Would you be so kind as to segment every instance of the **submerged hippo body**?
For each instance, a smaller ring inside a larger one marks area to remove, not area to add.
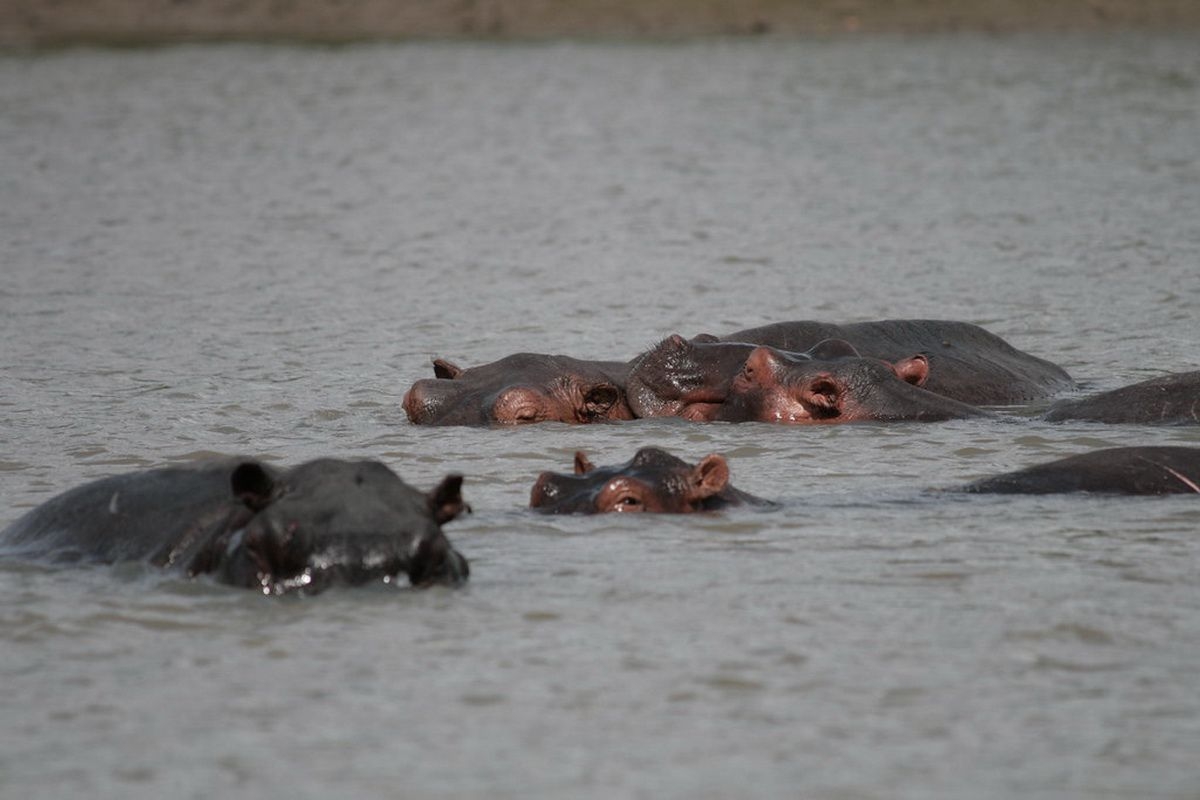
[[[68,491],[35,508],[0,533],[0,545],[8,554],[64,561],[115,562],[137,560],[195,575],[210,574],[222,582],[278,594],[294,589],[312,593],[333,585],[356,585],[406,575],[414,585],[461,582],[468,577],[468,563],[450,544],[439,527],[464,509],[460,494],[461,476],[450,475],[428,496],[407,485],[383,464],[372,461],[317,460],[284,470],[249,459],[222,458],[188,465],[167,467],[103,478]]]
[[[964,487],[965,491],[974,493],[1043,494],[1082,492],[1148,495],[1200,493],[1200,448],[1172,446],[1141,446],[1104,449],[1070,457],[977,481]]]
[[[1167,375],[1077,400],[1066,400],[1055,403],[1043,418],[1049,421],[1081,420],[1109,423],[1158,424],[1200,424],[1200,371]]]
[[[715,454],[707,456],[697,465],[692,465],[660,449],[650,447],[639,450],[630,461],[616,466],[594,467],[583,452],[576,452],[573,475],[545,472],[538,477],[531,491],[530,507],[546,513],[650,512],[677,513],[714,510],[740,505],[772,506],[769,502],[740,491],[729,484],[729,468],[724,458]]]
[[[440,359],[434,361],[435,378],[417,380],[404,396],[403,406],[410,421],[415,424],[434,425],[464,425],[515,424],[548,421],[575,423],[633,419],[623,388],[628,366],[625,362],[589,361],[558,355],[518,353],[485,365],[464,369]]]
[[[740,373],[732,380],[726,400],[716,407],[712,419],[733,422],[759,421],[795,424],[831,424],[868,421],[940,421],[984,416],[985,412],[953,399],[928,391],[921,387],[928,373],[928,363],[920,355],[896,365],[872,358],[853,356],[817,359],[762,346],[754,349],[747,358]]]
[[[826,338],[846,340],[863,356],[894,362],[919,354],[927,358],[931,367],[924,389],[972,405],[1004,405],[1021,404],[1048,397],[1074,386],[1071,377],[1057,365],[1014,348],[1003,339],[973,324],[946,320],[884,320],[843,324],[808,321],[783,322],[744,330],[720,337],[724,341],[764,345],[791,352],[804,352]]]

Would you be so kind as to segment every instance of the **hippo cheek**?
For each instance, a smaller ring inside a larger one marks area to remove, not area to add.
[[[407,574],[412,585],[421,588],[437,585],[455,586],[466,581],[470,572],[467,560],[452,547],[444,535],[440,531],[421,537],[415,544],[409,560]]]
[[[787,392],[778,392],[765,399],[762,406],[761,421],[775,422],[789,424],[810,424],[817,421],[807,406],[791,393]]]
[[[721,403],[688,403],[680,408],[676,413],[678,416],[691,421],[702,422],[707,422],[716,419],[722,405]]]

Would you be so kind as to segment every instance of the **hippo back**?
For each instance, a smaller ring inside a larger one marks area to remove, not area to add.
[[[1200,371],[1166,375],[1081,399],[1058,401],[1043,418],[1049,421],[1076,420],[1107,423],[1200,425]]]
[[[89,560],[109,563],[130,560],[145,560],[165,566],[175,563],[187,564],[187,554],[203,545],[207,532],[228,526],[235,516],[250,517],[250,512],[231,495],[229,475],[240,459],[224,458],[106,477],[80,486],[55,497],[22,516],[0,534],[0,547],[11,554],[65,561]]]
[[[1081,492],[1140,495],[1183,494],[1200,494],[1200,448],[1176,446],[1136,446],[1104,449],[1073,456],[980,480],[963,487],[964,491],[975,493],[1014,494],[1046,494]]]
[[[1019,350],[1001,338],[972,323],[944,320],[883,320],[879,321],[839,324],[811,321],[783,322],[740,331],[721,337],[722,341],[734,341],[765,345],[792,352],[806,351],[823,339],[835,338],[847,340],[864,356],[895,362],[919,353],[928,357],[931,373],[923,388],[940,395],[974,405],[1000,405],[1019,404],[1047,397],[1075,385],[1066,371],[1050,362]]]

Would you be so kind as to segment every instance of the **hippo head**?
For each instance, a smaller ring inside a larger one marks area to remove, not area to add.
[[[799,356],[768,347],[757,347],[748,356],[741,370],[732,382],[726,402],[716,411],[715,419],[729,421],[767,421],[797,424],[836,423],[865,420],[940,420],[976,416],[979,412],[970,406],[932,393],[920,388],[929,375],[929,361],[920,354],[894,363],[853,355],[814,358],[807,354]]]
[[[530,507],[548,513],[653,512],[678,513],[713,509],[740,499],[730,495],[728,464],[720,455],[709,455],[694,466],[660,449],[651,447],[640,449],[631,460],[619,466],[594,467],[583,452],[576,452],[573,475],[544,472],[537,479],[531,491]]]
[[[449,475],[427,496],[409,486],[379,462],[323,459],[300,465],[278,476],[257,462],[244,461],[231,472],[231,492],[246,508],[229,528],[201,551],[188,568],[192,574],[210,572],[228,584],[257,588],[270,595],[296,590],[313,593],[333,585],[358,585],[376,581],[389,582],[404,574],[413,585],[458,584],[470,574],[467,562],[450,544],[439,527],[466,508],[460,496],[461,476]]]
[[[622,387],[626,365],[618,362],[592,362],[561,356],[521,353],[479,367],[463,369],[442,359],[434,360],[435,378],[417,380],[404,396],[403,406],[410,421],[414,424],[453,425],[517,424],[548,421],[582,423],[633,418]]]
[[[713,420],[729,393],[732,383],[756,345],[732,341],[722,341],[708,334],[701,334],[689,340],[676,334],[668,337],[633,361],[626,383],[626,390],[630,407],[637,417],[678,416],[698,421]],[[839,339],[825,339],[804,353],[790,355],[794,359],[831,359],[860,355],[849,342]]]

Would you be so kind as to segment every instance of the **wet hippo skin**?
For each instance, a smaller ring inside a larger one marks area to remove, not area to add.
[[[1042,494],[1084,492],[1141,495],[1181,494],[1200,494],[1200,448],[1173,446],[1143,446],[1135,447],[1109,448],[1069,457],[977,481],[964,487],[964,491],[975,493]]]
[[[428,495],[410,487],[381,462],[320,459],[283,470],[252,459],[222,458],[103,478],[68,491],[35,508],[0,533],[0,545],[11,555],[63,562],[76,561],[109,563],[138,560],[191,575],[211,575],[221,582],[277,594],[293,590],[313,593],[333,585],[355,585],[405,576],[415,585],[460,583],[470,574],[467,562],[449,543],[440,527],[466,508],[460,496],[461,476],[449,475]]]
[[[415,424],[484,426],[494,424],[522,424],[547,421],[585,423],[634,418],[625,399],[624,384],[628,366],[625,362],[580,360],[567,356],[530,353],[518,353],[481,366],[464,369],[440,358],[434,361],[435,377],[417,380],[406,393],[402,403],[409,420]]]
[[[748,505],[771,507],[771,503],[738,490],[729,483],[729,468],[723,456],[713,454],[692,465],[659,448],[647,447],[639,450],[629,461],[619,465],[595,467],[583,452],[575,453],[574,474],[544,472],[538,477],[531,491],[530,507],[545,513],[579,513],[630,512],[682,513],[715,510],[731,506]]]

